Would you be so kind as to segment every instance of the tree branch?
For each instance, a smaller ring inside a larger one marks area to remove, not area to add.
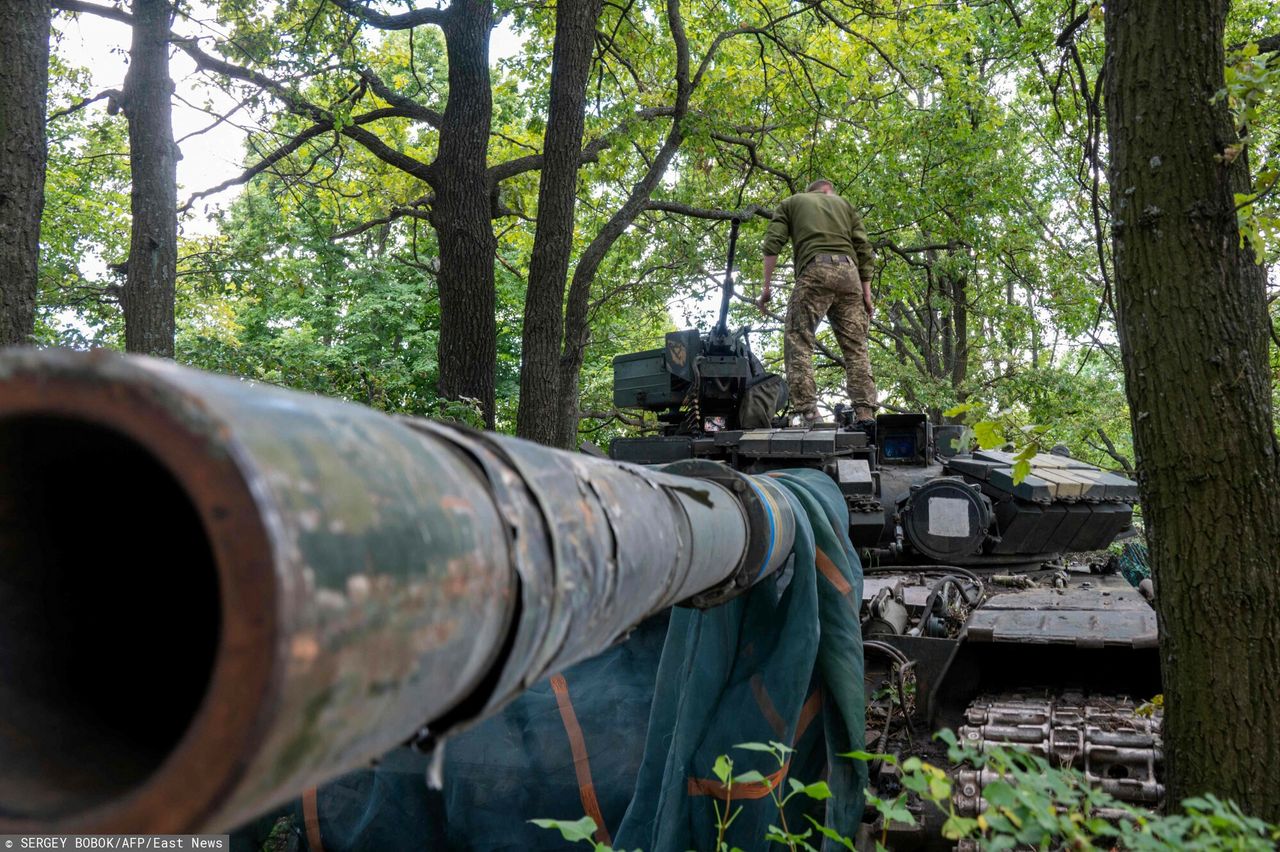
[[[1228,46],[1227,53],[1242,51],[1248,44],[1253,43],[1257,44],[1259,54],[1280,52],[1280,34],[1276,34],[1249,41]]]
[[[92,104],[103,99],[114,99],[119,102],[123,97],[123,93],[115,89],[108,89],[90,98],[84,98],[65,108],[49,114],[47,121],[51,122],[56,119],[70,115],[80,111]]]
[[[333,124],[332,116],[324,109],[308,101],[281,83],[255,70],[236,65],[207,53],[201,49],[194,39],[175,39],[173,43],[189,55],[201,71],[211,71],[258,86],[273,93],[295,113],[311,118],[316,124]],[[355,123],[342,126],[341,133],[359,143],[377,158],[429,184],[433,182],[434,174],[430,165],[390,147],[374,134]],[[396,108],[385,110],[375,110],[365,115],[380,118],[398,116],[405,117],[406,113]]]
[[[1088,22],[1090,13],[1092,6],[1076,16],[1064,29],[1055,40],[1055,45],[1059,48],[1066,48],[1072,41],[1077,30],[1078,30]]]
[[[108,6],[76,0],[51,0],[50,6],[55,10],[90,14],[124,23],[133,26],[133,18],[131,14],[123,10]]]
[[[188,211],[197,200],[219,193],[233,186],[242,185],[298,150],[310,140],[332,129],[332,123],[325,122],[303,131],[288,142],[265,156],[257,163],[248,168],[237,177],[228,179],[217,185],[194,193],[177,212],[181,213]]]
[[[760,205],[750,204],[737,211],[709,208],[700,208],[679,202],[656,199],[648,199],[644,205],[644,209],[670,213],[703,219],[716,220],[728,220],[736,218],[745,221],[756,215],[766,219],[772,219],[773,211]]]
[[[1128,459],[1118,452],[1112,441],[1102,427],[1098,427],[1096,431],[1098,435],[1105,445],[1105,453],[1122,466],[1126,473],[1131,474],[1134,472],[1133,467]]]
[[[776,177],[785,183],[790,191],[795,192],[797,188],[794,177],[776,168],[765,163],[760,159],[758,151],[758,143],[754,140],[747,137],[730,134],[717,131],[713,131],[710,135],[715,140],[729,144],[737,145],[744,148],[748,151],[750,165]]]
[[[180,208],[179,212],[186,212],[199,199],[221,192],[233,186],[244,184],[298,150],[307,142],[333,129],[333,122],[326,120],[302,131],[287,142],[263,157],[259,162],[248,168],[239,176],[227,180],[216,186],[197,192]],[[393,107],[374,110],[351,119],[355,125],[364,124],[390,117],[406,117],[399,109]]]
[[[369,221],[332,235],[330,239],[334,241],[351,237],[380,226],[389,224],[401,218],[409,217],[427,220],[430,212],[422,208],[428,207],[434,199],[434,195],[428,194],[413,201],[408,204],[391,208],[386,215]]]
[[[655,107],[638,111],[627,119],[601,136],[584,145],[578,164],[595,163],[602,152],[612,146],[617,136],[634,122],[675,115],[675,107]],[[496,164],[488,169],[488,175],[492,185],[524,173],[542,168],[543,156],[540,152],[524,156]]]
[[[356,0],[330,0],[333,4],[343,11],[378,29],[393,30],[411,29],[424,24],[443,25],[450,13],[450,9],[420,8],[396,15],[388,15],[371,9]]]
[[[390,104],[404,111],[404,114],[438,128],[443,124],[443,116],[438,112],[433,110],[394,90],[368,67],[359,69],[360,78],[366,83],[376,96]]]

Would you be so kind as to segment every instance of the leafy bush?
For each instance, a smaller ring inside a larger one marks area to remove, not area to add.
[[[975,818],[958,814],[952,798],[953,782],[949,771],[913,756],[901,761],[892,755],[851,752],[846,757],[898,767],[904,792],[892,798],[878,798],[869,789],[866,802],[880,815],[882,832],[875,848],[882,851],[892,824],[917,825],[912,805],[936,809],[945,817],[941,833],[949,840],[974,842],[983,850],[1040,849],[1120,849],[1147,852],[1178,850],[1273,850],[1280,842],[1280,827],[1244,814],[1236,804],[1208,794],[1183,801],[1180,814],[1158,815],[1135,808],[1090,785],[1080,771],[1055,767],[1042,757],[1016,749],[995,748],[982,752],[959,742],[949,729],[936,734],[947,746],[951,763],[990,770],[997,776],[982,788],[983,809]],[[816,850],[821,835],[853,851],[854,841],[809,818],[813,826],[797,833],[785,825],[770,828],[764,840],[794,850]],[[558,829],[567,841],[591,844],[595,852],[614,852],[609,846],[594,841],[595,822],[586,816],[579,821],[533,820],[540,827]],[[780,781],[770,793],[781,814],[784,804],[799,794],[822,801],[831,795],[825,782],[807,784],[788,778],[785,796]],[[729,791],[734,783],[768,782],[758,771],[734,775],[732,760],[724,754],[716,760],[712,772]],[[719,833],[712,848],[719,852],[742,852],[724,843],[725,832],[739,811],[717,800],[715,806]],[[782,767],[789,749],[780,743],[747,743],[738,748],[772,753]]]
[[[868,804],[879,812],[885,830],[894,822],[915,825],[915,818],[907,806],[911,794],[947,816],[942,831],[947,839],[976,841],[983,850],[1004,850],[1027,847],[1042,849],[1213,850],[1272,850],[1280,839],[1280,828],[1244,814],[1236,804],[1208,795],[1184,800],[1181,813],[1159,816],[1134,807],[1089,784],[1080,771],[1055,768],[1043,757],[1020,750],[997,748],[982,752],[957,742],[954,733],[944,730],[936,736],[947,744],[950,762],[991,770],[997,777],[982,787],[983,809],[975,819],[957,814],[952,798],[952,780],[945,770],[912,756],[900,762],[893,756],[854,752],[849,757],[899,766],[904,792],[891,800],[868,796]]]

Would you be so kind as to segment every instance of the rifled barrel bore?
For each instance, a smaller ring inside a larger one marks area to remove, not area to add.
[[[715,467],[681,476],[597,459],[186,369],[165,361],[111,354],[11,350],[0,356],[0,724],[0,831],[173,832],[226,830],[427,730],[439,734],[492,712],[534,682],[604,649],[652,613],[715,590],[716,602],[775,570],[790,549],[795,520],[772,484]]]

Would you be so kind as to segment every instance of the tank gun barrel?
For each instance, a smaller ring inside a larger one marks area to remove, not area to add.
[[[555,450],[521,441],[200,372],[160,360],[106,353],[12,350],[0,356],[0,832],[178,832],[224,830],[417,736],[434,736],[492,713],[535,681],[607,648],[645,618],[679,602],[714,605],[741,592],[787,560],[795,530],[790,505],[774,481],[691,460],[664,472]]]

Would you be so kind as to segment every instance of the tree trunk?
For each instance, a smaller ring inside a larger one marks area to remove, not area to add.
[[[1242,162],[1224,163],[1218,157],[1236,138],[1221,102],[1214,98],[1223,81],[1225,0],[1112,0],[1106,7],[1106,93],[1118,324],[1157,597],[1165,703],[1165,743],[1170,803],[1207,791],[1234,799],[1254,815],[1280,821],[1280,788],[1273,777],[1280,760],[1280,535],[1280,471],[1273,425],[1263,271],[1240,246],[1232,195],[1247,179]]]
[[[177,147],[173,139],[171,97],[174,88],[169,74],[169,34],[173,11],[170,0],[134,0],[130,63],[124,84],[124,111],[127,119],[130,148],[132,230],[123,299],[126,351],[173,358],[175,326],[175,289],[177,249],[176,176]]]
[[[950,380],[958,402],[963,402],[968,397],[963,388],[968,376],[970,353],[968,334],[968,299],[967,276],[962,275],[951,280],[952,288],[951,292],[953,301],[952,318],[954,345],[953,357],[950,366]]]
[[[440,303],[439,371],[438,390],[445,399],[471,398],[480,402],[488,429],[494,426],[496,355],[496,301],[494,269],[496,242],[492,227],[492,202],[487,174],[487,152],[492,112],[489,61],[489,40],[493,14],[490,0],[453,0],[442,24],[448,60],[449,95],[440,130],[437,156],[431,167],[435,196],[430,219],[438,234],[441,264],[437,281]]]
[[[638,182],[634,184],[626,200],[596,235],[583,253],[574,271],[567,298],[565,313],[564,341],[559,370],[560,395],[557,445],[571,446],[577,437],[580,394],[580,374],[590,334],[590,292],[596,273],[612,246],[644,209],[684,140],[684,119],[688,112],[692,89],[689,46],[683,23],[679,0],[666,0],[666,17],[676,54],[675,84],[676,90],[671,128],[661,147]]]
[[[584,251],[575,268],[568,294],[565,316],[564,343],[559,363],[559,415],[556,419],[557,435],[555,443],[559,446],[571,446],[577,438],[581,395],[580,375],[590,337],[590,293],[597,272],[611,248],[643,210],[683,139],[678,117],[665,144],[642,179],[634,186],[628,199],[601,229]]]
[[[0,346],[32,342],[38,271],[40,225],[43,208],[47,151],[45,131],[50,23],[50,10],[47,0],[13,0],[7,5],[4,24],[0,29],[0,137]]]
[[[551,73],[550,107],[544,141],[537,210],[537,227],[531,258],[524,314],[517,435],[540,443],[566,446],[556,422],[560,396],[559,365],[562,338],[565,283],[573,242],[578,169],[584,126],[585,94],[602,0],[560,0],[556,10],[556,24]]]

